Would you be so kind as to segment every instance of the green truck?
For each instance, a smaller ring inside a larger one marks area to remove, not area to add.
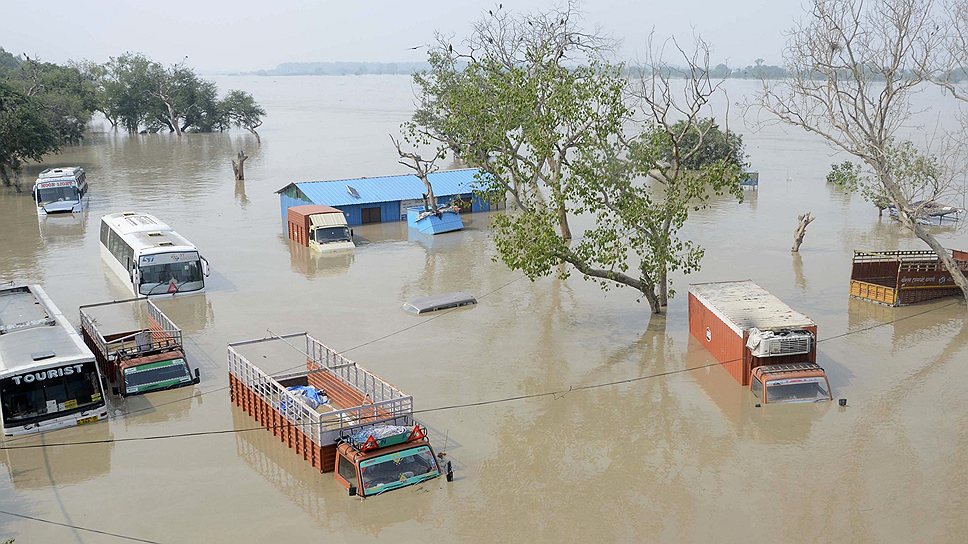
[[[80,306],[82,337],[95,356],[102,376],[110,385],[113,393],[122,397],[197,384],[199,380],[199,372],[197,368],[193,372],[188,364],[183,350],[181,330],[153,303],[143,298]]]

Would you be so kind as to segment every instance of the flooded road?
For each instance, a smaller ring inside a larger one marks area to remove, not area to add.
[[[405,222],[354,227],[360,246],[351,254],[325,258],[289,244],[283,233],[276,190],[293,181],[403,173],[388,137],[412,111],[413,93],[407,76],[360,77],[218,78],[220,89],[244,88],[268,110],[260,147],[243,132],[185,136],[96,133],[46,163],[84,166],[91,186],[90,211],[75,217],[38,218],[28,195],[0,193],[0,282],[38,282],[76,325],[79,305],[130,296],[98,256],[98,219],[106,213],[139,209],[156,215],[196,244],[213,268],[206,294],[155,301],[185,333],[187,356],[202,369],[200,385],[116,401],[109,422],[5,441],[6,447],[91,441],[88,445],[0,450],[0,510],[157,542],[249,542],[290,539],[348,543],[393,538],[401,542],[583,541],[964,542],[968,537],[968,340],[964,303],[950,300],[896,309],[848,299],[852,250],[919,249],[923,246],[864,201],[827,187],[823,178],[836,155],[804,133],[774,127],[752,134],[735,118],[761,185],[740,204],[724,200],[694,216],[684,233],[707,248],[701,273],[674,277],[676,293],[666,318],[649,320],[648,306],[623,289],[603,292],[578,278],[529,281],[495,261],[486,214],[465,215],[466,231],[430,238],[408,233]],[[418,417],[456,466],[454,483],[440,478],[360,503],[277,440],[229,402],[227,387],[226,343],[265,335],[306,331],[413,396]],[[827,369],[835,398],[849,399],[846,409],[834,403],[759,407],[687,332],[687,283],[750,278],[819,324],[819,363]],[[120,542],[119,538],[0,514],[0,536],[23,542]],[[477,294],[480,304],[430,316],[412,316],[399,308],[408,298],[456,290]],[[798,213],[816,215],[798,257],[788,253]],[[246,182],[233,182],[230,160],[243,147],[249,155]],[[968,249],[965,232],[938,231],[945,246]],[[139,441],[143,437],[234,429],[238,432]],[[755,89],[755,82],[730,82],[732,101]],[[534,398],[451,409],[452,405],[530,395]],[[625,382],[546,396],[576,387]],[[41,165],[25,173],[27,189]]]

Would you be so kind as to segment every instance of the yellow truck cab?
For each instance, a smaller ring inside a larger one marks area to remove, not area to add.
[[[751,393],[764,404],[777,403],[818,402],[832,400],[831,390],[824,369],[815,363],[804,362],[757,366],[752,370],[750,382]]]

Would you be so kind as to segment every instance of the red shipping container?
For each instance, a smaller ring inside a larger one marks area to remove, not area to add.
[[[690,286],[688,296],[689,329],[691,333],[741,385],[748,386],[752,369],[761,365],[800,362],[816,362],[816,343],[817,325],[810,318],[794,310],[751,280],[694,284]],[[767,357],[755,357],[747,346],[750,330],[755,328],[764,331],[806,330],[814,335],[808,353]]]

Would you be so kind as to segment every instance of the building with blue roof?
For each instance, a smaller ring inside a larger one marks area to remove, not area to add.
[[[288,207],[311,204],[331,206],[344,212],[348,225],[354,225],[405,220],[407,207],[422,206],[425,187],[417,176],[411,174],[390,176],[322,181],[293,182],[279,190],[282,219],[285,223]],[[474,194],[477,184],[478,169],[460,169],[430,173],[428,177],[440,206],[447,206],[458,197],[464,210],[474,212],[491,210],[494,206]]]

